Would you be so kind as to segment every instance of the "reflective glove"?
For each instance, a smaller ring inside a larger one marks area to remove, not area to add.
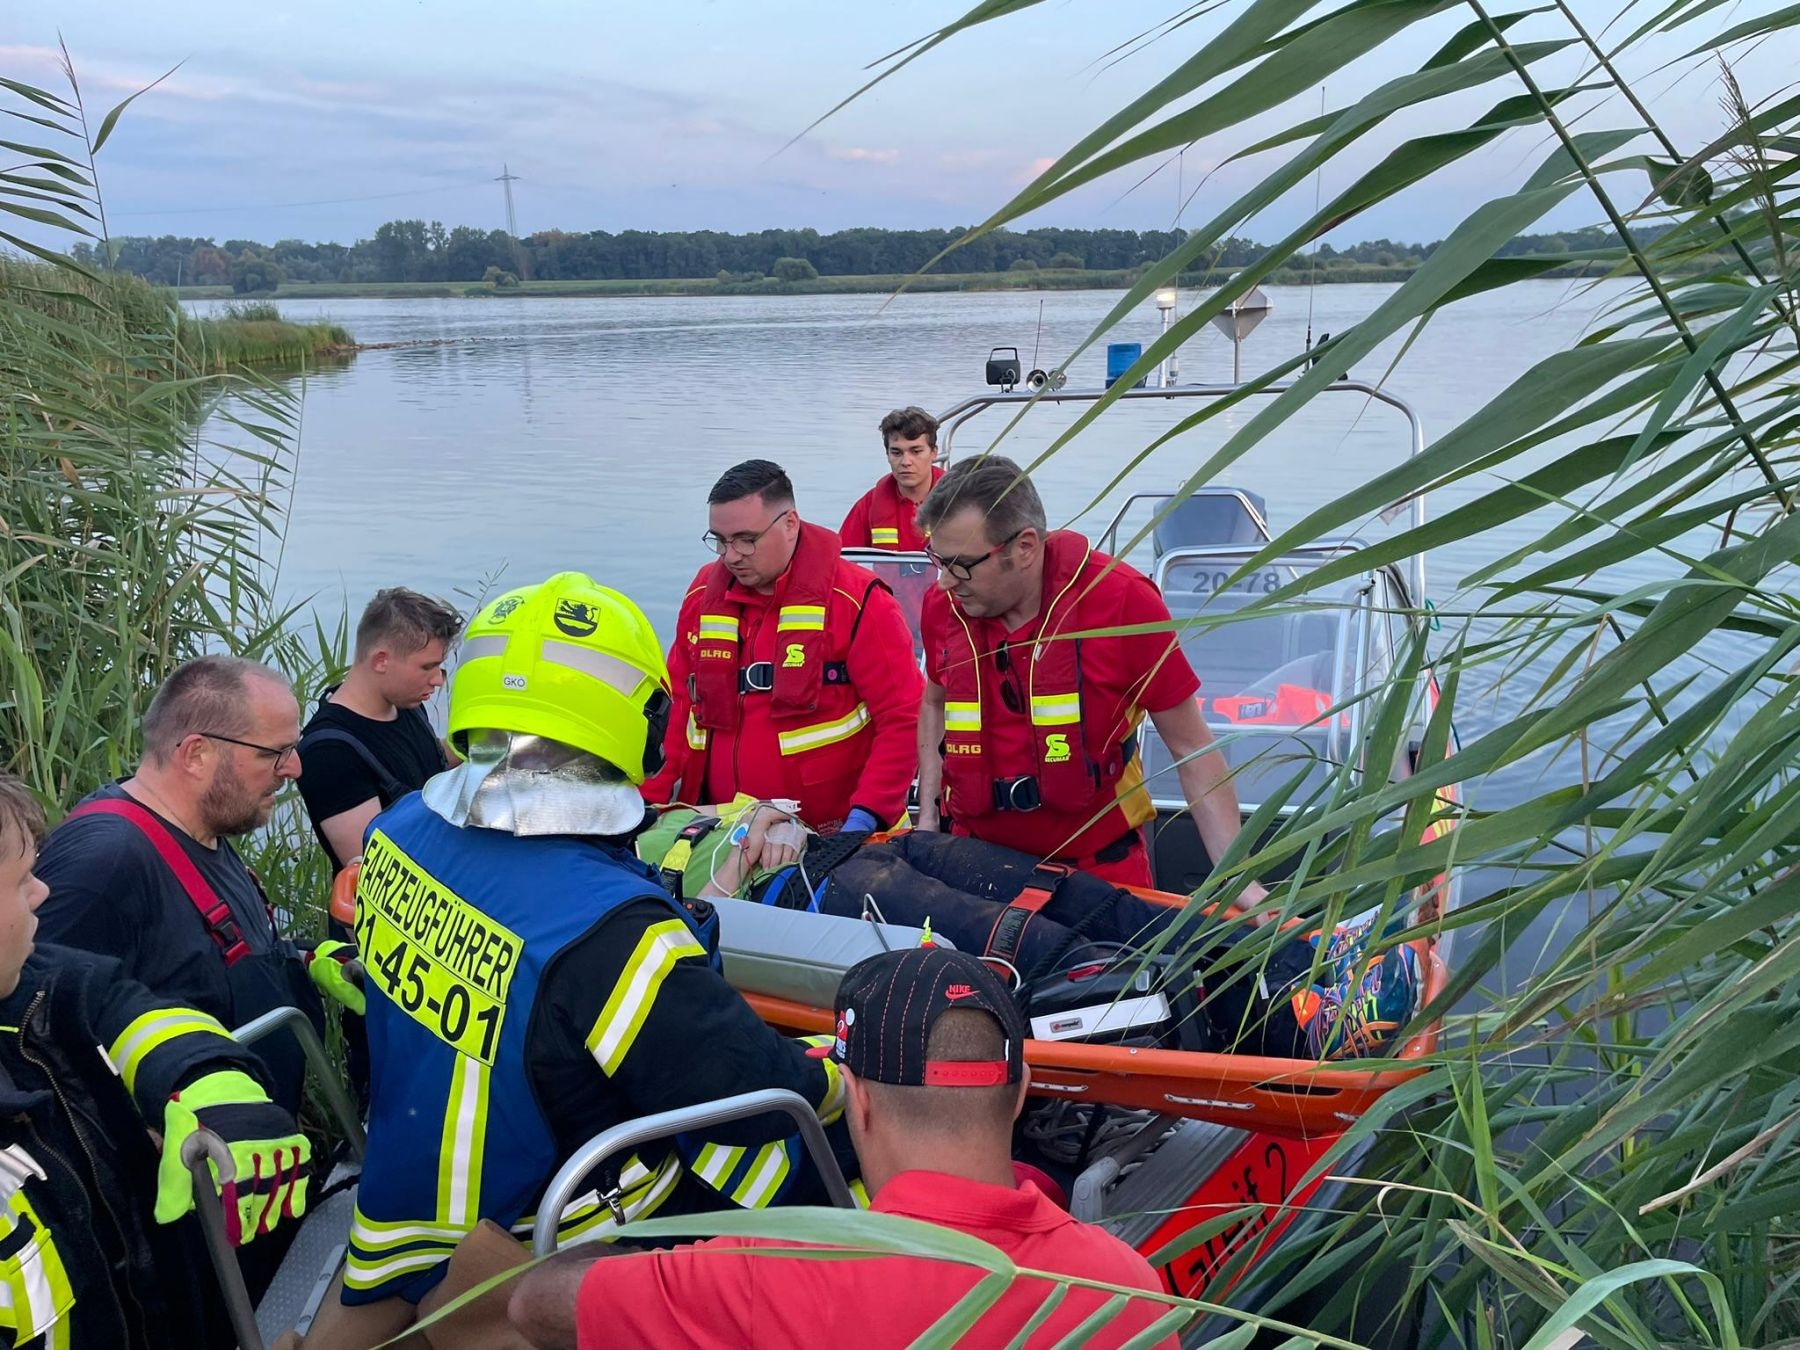
[[[809,1058],[819,1061],[827,1076],[827,1092],[814,1111],[821,1124],[829,1126],[841,1119],[845,1105],[845,1095],[841,1067],[830,1055],[837,1042],[833,1033],[819,1033],[795,1038],[807,1048],[806,1053]]]
[[[273,1229],[279,1219],[300,1217],[305,1212],[310,1145],[288,1113],[272,1103],[259,1084],[245,1073],[229,1070],[205,1074],[174,1095],[166,1106],[155,1218],[158,1223],[172,1223],[194,1209],[194,1176],[182,1160],[183,1145],[199,1129],[209,1130],[223,1140],[231,1153],[236,1176],[221,1183],[217,1164],[209,1164],[222,1201],[227,1238],[235,1247]]]
[[[853,807],[846,816],[840,828],[841,832],[850,833],[859,833],[875,831],[880,828],[880,823],[870,812],[860,807]]]
[[[328,940],[319,943],[306,957],[308,974],[313,984],[320,994],[336,1002],[348,1011],[360,1016],[366,1015],[366,999],[361,983],[361,967],[352,967],[359,953],[355,944],[337,940]]]

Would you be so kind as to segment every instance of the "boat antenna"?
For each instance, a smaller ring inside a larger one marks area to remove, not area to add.
[[[1034,350],[1030,368],[1036,370],[1038,366],[1038,355],[1041,342],[1041,334],[1044,305],[1044,299],[1040,298],[1039,314],[1037,321],[1037,331],[1034,341]]]
[[[1305,350],[1310,351],[1313,345],[1313,325],[1314,293],[1316,289],[1316,269],[1319,240],[1315,237],[1309,266],[1308,305]],[[1323,161],[1315,171],[1315,203],[1314,220],[1318,218],[1321,205],[1321,188]],[[1321,120],[1326,115],[1326,87],[1321,83],[1320,93],[1321,103]]]

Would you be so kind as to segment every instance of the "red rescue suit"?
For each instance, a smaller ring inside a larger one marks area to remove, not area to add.
[[[852,506],[840,530],[843,547],[870,547],[902,552],[916,552],[925,549],[925,537],[916,526],[916,513],[918,504],[901,496],[892,474],[888,474]],[[942,478],[945,470],[939,466],[932,469],[932,487]]]
[[[842,560],[837,534],[803,522],[793,561],[768,596],[744,590],[720,561],[702,568],[685,599],[669,660],[674,699],[665,746],[666,766],[643,786],[647,801],[726,802],[739,792],[798,800],[802,818],[815,829],[828,832],[858,805],[886,824],[904,813],[916,763],[916,723],[923,682],[912,656],[912,636],[892,594],[872,573]]]
[[[1136,746],[1136,731],[1149,707],[1160,710],[1194,694],[1199,685],[1171,633],[1096,638],[1064,636],[1136,622],[1168,622],[1167,609],[1143,575],[1093,550],[1080,534],[1060,530],[1046,535],[1042,606],[1037,621],[1010,635],[997,620],[969,618],[942,590],[928,598],[924,620],[928,668],[946,690],[941,810],[955,832],[1062,861],[1121,883],[1150,884],[1141,827],[1155,816]]]

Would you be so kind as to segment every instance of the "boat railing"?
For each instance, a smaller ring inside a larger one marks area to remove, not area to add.
[[[995,391],[971,396],[939,414],[939,458],[950,460],[956,432],[977,415],[997,407],[1094,403],[1114,392],[1106,389],[1045,388],[1035,391]],[[1163,388],[1131,388],[1115,395],[1123,402],[1157,401],[1161,402],[1214,401],[1229,397],[1266,397],[1282,395],[1295,387],[1292,381],[1283,381],[1254,388],[1235,384],[1176,385]],[[1403,398],[1380,386],[1356,380],[1341,380],[1321,388],[1320,395],[1359,395],[1397,410],[1406,421],[1409,433],[1409,457],[1423,454],[1427,438],[1417,412]],[[1420,601],[1426,594],[1425,559],[1420,553],[1412,558],[1412,592]],[[1411,527],[1418,530],[1426,523],[1424,494],[1414,494],[1408,501]]]

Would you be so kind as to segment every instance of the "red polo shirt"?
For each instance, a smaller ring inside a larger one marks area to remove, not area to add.
[[[1164,630],[1081,639],[1079,648],[1083,721],[1099,726],[1103,742],[1121,742],[1141,724],[1147,712],[1163,712],[1196,695],[1201,686],[1172,631],[1170,610],[1152,582],[1131,567],[1115,562],[1096,583],[1084,589],[1065,631],[1087,631],[1138,625],[1162,625]],[[1153,816],[1138,756],[1115,787],[1123,813],[1103,813],[1111,795],[1097,794],[1090,808],[1076,815],[1062,815],[1045,808],[1028,812],[1000,812],[954,823],[955,831],[1035,855],[1082,860],[1114,842],[1129,826],[1140,825]],[[984,709],[982,737],[994,764],[1007,776],[1029,774],[1036,768],[1032,728],[1026,712],[1013,713],[997,703]],[[948,593],[936,586],[924,602],[921,621],[927,679],[942,687],[945,683],[945,649],[967,651]],[[1041,612],[1014,632],[1005,632],[996,620],[970,620],[986,678],[1003,678],[994,666],[996,649],[1004,642],[1012,662],[1028,662],[1045,614]],[[1111,879],[1149,884],[1146,876],[1116,876]]]
[[[890,473],[853,505],[838,532],[844,547],[879,548],[903,552],[915,552],[925,549],[925,538],[916,525],[917,504],[900,495]],[[896,538],[877,538],[874,533],[876,517],[883,513],[877,505],[877,497],[892,494],[895,523],[897,534]],[[932,473],[933,487],[943,476],[945,469],[934,466]]]
[[[579,1350],[625,1345],[727,1350],[826,1346],[836,1350],[876,1350],[909,1345],[970,1290],[981,1274],[975,1267],[931,1259],[895,1256],[829,1260],[744,1254],[744,1249],[792,1246],[770,1239],[718,1238],[673,1250],[599,1259],[582,1283],[577,1312]],[[916,1218],[978,1237],[1005,1252],[1020,1267],[1075,1275],[1160,1293],[1162,1285],[1142,1255],[1100,1228],[1078,1222],[1028,1183],[1014,1190],[921,1170],[894,1176],[875,1196],[870,1210]],[[1048,1281],[1020,1277],[958,1343],[979,1348],[1008,1346],[1054,1288]],[[1108,1300],[1107,1293],[1071,1286],[1059,1306],[1024,1344],[1037,1350],[1053,1346]],[[1168,1303],[1134,1300],[1086,1345],[1120,1346],[1168,1310]],[[1157,1345],[1174,1350],[1178,1342],[1172,1334]]]

